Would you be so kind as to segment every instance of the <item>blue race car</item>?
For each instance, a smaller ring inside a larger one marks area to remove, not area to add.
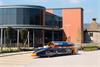
[[[55,56],[60,55],[66,55],[73,54],[77,54],[77,50],[72,43],[70,43],[62,41],[53,41],[49,43],[48,44],[49,47],[45,48],[41,48],[36,50],[32,53],[32,56],[45,57]]]

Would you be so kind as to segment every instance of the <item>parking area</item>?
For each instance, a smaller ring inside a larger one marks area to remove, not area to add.
[[[28,53],[15,55],[9,56],[0,57],[0,67],[100,67],[100,50],[97,51],[86,52],[80,51],[79,50],[79,54],[77,55],[62,56],[56,57],[43,58],[39,58],[35,59],[32,57],[31,56],[31,52]]]

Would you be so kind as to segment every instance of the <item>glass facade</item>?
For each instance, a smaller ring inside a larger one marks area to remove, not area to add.
[[[62,27],[62,9],[55,9],[53,10],[55,17],[55,24],[60,27]]]
[[[17,18],[16,13],[16,9],[10,9],[0,8],[0,25],[11,24],[16,24],[16,16]]]
[[[46,16],[45,21],[45,25],[47,26],[54,27],[55,20],[54,17],[55,15],[48,12],[46,12],[45,18]]]
[[[2,36],[0,36],[1,40],[1,43],[5,43],[3,44],[7,43],[7,42],[9,38],[6,37],[6,28],[10,27],[14,29],[13,34],[10,35],[12,35],[11,42],[14,43],[22,43],[25,41],[21,38],[21,34],[20,30],[22,29],[26,29],[28,30],[27,33],[27,40],[26,44],[28,44],[28,42],[30,46],[37,47],[41,47],[47,43],[53,40],[60,40],[60,34],[61,36],[60,32],[56,31],[58,32],[53,31],[53,26],[54,28],[56,27],[58,31],[58,27],[60,27],[59,21],[60,22],[62,22],[61,15],[58,11],[57,12],[59,15],[54,14],[46,12],[45,13],[45,9],[44,7],[28,6],[2,6],[4,7],[0,6],[0,23],[1,31],[3,30],[3,32],[1,32],[0,33]],[[48,26],[46,27],[42,26],[44,23],[45,21],[45,26]],[[31,26],[29,25],[41,25],[39,26]],[[23,44],[19,46],[24,46]],[[44,14],[46,13],[46,15]]]
[[[62,26],[62,9],[50,9],[53,10],[53,13],[46,12],[46,17],[45,22],[47,23],[44,23],[48,26],[57,27],[61,28]]]
[[[42,25],[43,23],[43,13],[44,9],[34,8],[19,8],[15,7],[17,8],[0,8],[0,25],[17,25],[15,24],[22,25]]]

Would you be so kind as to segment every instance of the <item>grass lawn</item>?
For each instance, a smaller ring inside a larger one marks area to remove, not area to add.
[[[84,45],[86,46],[81,46],[81,50],[86,51],[94,51],[100,49],[100,46],[94,45]]]

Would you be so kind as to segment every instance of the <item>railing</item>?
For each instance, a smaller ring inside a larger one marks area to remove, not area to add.
[[[0,28],[6,28],[10,27],[17,28],[34,28],[47,29],[62,29],[58,26],[54,26],[44,25],[0,25]]]

